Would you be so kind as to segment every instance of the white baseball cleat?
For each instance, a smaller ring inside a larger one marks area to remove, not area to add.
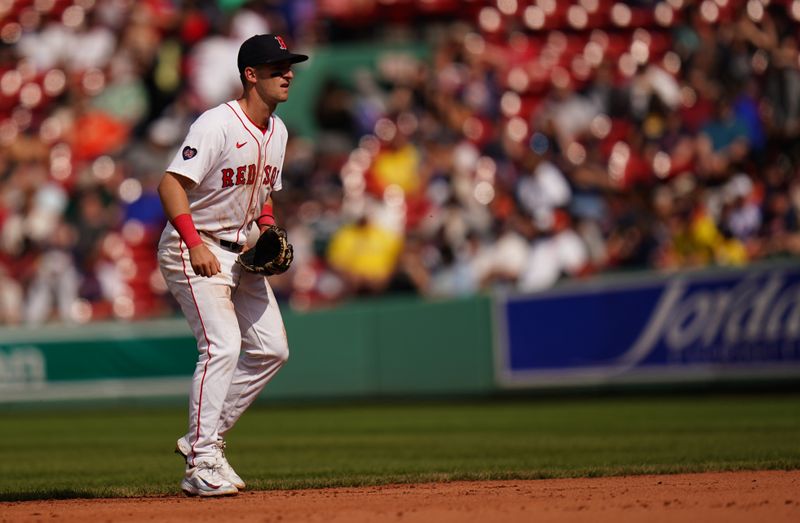
[[[187,495],[205,497],[233,495],[238,494],[238,489],[220,474],[220,464],[215,458],[207,459],[197,460],[196,467],[188,467],[184,478],[181,483],[181,490]]]
[[[216,442],[217,454],[217,459],[220,465],[220,474],[228,481],[240,490],[244,489],[246,485],[240,476],[235,471],[226,459],[225,452],[226,445],[224,440],[221,439]]]
[[[225,456],[226,443],[221,439],[216,442],[216,448],[217,452],[216,456],[220,467],[220,475],[238,489],[243,490],[246,484],[230,465]],[[188,442],[185,437],[181,437],[176,443],[175,452],[186,459],[191,451],[191,446]]]

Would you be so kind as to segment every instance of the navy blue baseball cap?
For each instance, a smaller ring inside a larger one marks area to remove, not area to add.
[[[287,61],[291,63],[297,63],[307,60],[308,56],[300,54],[291,53],[288,48],[284,40],[280,35],[272,34],[263,34],[253,36],[241,44],[238,54],[237,63],[240,74],[247,66],[252,67],[260,65],[268,64]]]

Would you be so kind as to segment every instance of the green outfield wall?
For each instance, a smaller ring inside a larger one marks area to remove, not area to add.
[[[415,298],[365,301],[328,310],[302,313],[285,310],[284,316],[291,352],[289,362],[261,396],[273,399],[306,399],[447,394],[482,394],[493,390],[492,341],[489,299],[484,296],[454,301],[425,301]],[[38,329],[0,328],[0,403],[109,398],[185,396],[196,359],[195,342],[183,318],[163,320],[125,323],[119,322],[77,326],[49,325]]]
[[[567,282],[547,291],[524,295],[503,294],[437,301],[413,297],[364,300],[303,314],[284,307],[284,318],[290,346],[290,360],[260,397],[273,401],[438,396],[486,396],[507,391],[666,384],[674,388],[682,384],[748,380],[797,382],[800,377],[800,266],[791,262],[762,264],[742,269],[687,271],[674,274],[641,273]],[[196,359],[196,344],[183,317],[143,322],[114,322],[76,326],[52,325],[36,328],[0,328],[0,405],[47,401],[146,398],[186,398]]]

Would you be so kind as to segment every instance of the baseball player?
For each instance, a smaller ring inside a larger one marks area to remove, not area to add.
[[[244,41],[239,50],[237,63],[243,85],[243,97],[222,104],[203,113],[191,127],[181,147],[162,178],[158,189],[168,221],[158,245],[159,264],[169,289],[176,299],[196,336],[199,355],[190,392],[188,432],[178,440],[176,451],[186,456],[186,471],[180,487],[187,495],[214,496],[235,494],[246,486],[224,457],[224,437],[288,358],[288,346],[283,321],[274,295],[265,276],[244,270],[235,260],[244,248],[249,231],[256,225],[261,229],[274,225],[271,193],[282,188],[281,173],[287,140],[287,129],[275,112],[277,105],[287,100],[293,76],[292,64],[309,59],[304,55],[291,53],[280,35],[262,34]]]

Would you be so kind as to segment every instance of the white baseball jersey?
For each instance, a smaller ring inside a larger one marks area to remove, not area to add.
[[[216,238],[241,244],[245,243],[249,230],[271,192],[282,188],[281,174],[288,134],[283,121],[274,114],[270,117],[267,129],[261,129],[250,120],[237,101],[230,101],[204,112],[193,124],[183,144],[166,170],[190,179],[197,184],[186,191],[195,228]],[[164,233],[178,239],[178,232],[169,223]]]

